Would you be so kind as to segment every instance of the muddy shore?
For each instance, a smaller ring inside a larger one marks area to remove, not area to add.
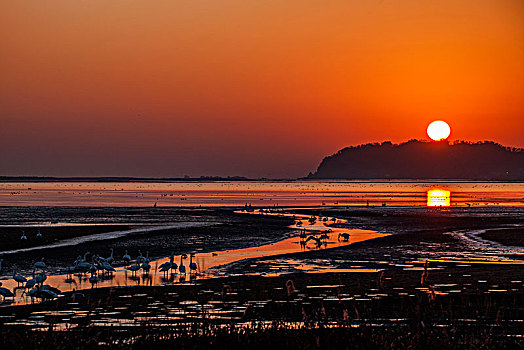
[[[127,252],[134,258],[138,255],[139,251],[153,259],[167,256],[172,252],[176,254],[232,249],[263,244],[280,239],[291,230],[287,227],[294,222],[288,218],[236,214],[229,210],[192,210],[164,209],[160,211],[154,211],[148,208],[133,209],[132,223],[125,225],[81,226],[49,227],[40,231],[54,241],[79,236],[132,228],[162,226],[174,223],[193,222],[206,224],[202,227],[190,227],[151,231],[146,233],[139,232],[115,239],[85,242],[76,245],[4,255],[1,275],[10,275],[4,271],[11,271],[13,264],[17,264],[23,273],[31,273],[33,263],[45,257],[48,273],[59,273],[65,267],[71,265],[75,258],[88,252],[87,259],[96,253],[106,258],[113,247],[115,259],[114,266],[123,266],[122,256]],[[18,245],[20,228],[4,228],[4,236],[15,237]],[[94,222],[100,221],[99,217],[90,213],[85,214],[85,209],[79,222],[85,221],[85,217]],[[113,221],[121,223],[125,218],[115,217]],[[71,218],[63,220],[69,222],[74,218],[74,213]],[[130,212],[127,208],[119,214]],[[39,228],[31,228],[30,231],[37,231]],[[35,212],[39,208],[30,208]],[[61,212],[58,207],[55,212]],[[45,216],[42,221],[48,220]],[[102,211],[96,207],[97,212]]]
[[[360,333],[344,333],[346,328],[371,329],[371,333],[382,335],[372,345],[399,341],[407,329],[418,332],[406,341],[421,347],[418,337],[436,335],[453,343],[457,349],[467,344],[523,346],[521,321],[524,317],[524,270],[517,254],[498,253],[496,243],[491,250],[450,233],[487,229],[494,241],[511,243],[518,242],[524,219],[519,210],[513,212],[477,210],[447,210],[437,211],[389,208],[359,209],[323,208],[292,210],[305,215],[324,215],[347,219],[347,223],[326,222],[326,229],[337,227],[362,228],[390,233],[389,236],[326,250],[313,250],[290,254],[238,261],[223,267],[224,278],[190,280],[189,276],[180,284],[153,287],[149,286],[94,288],[66,294],[63,298],[26,306],[4,306],[0,308],[0,333],[11,330],[32,339],[53,339],[49,333],[24,333],[34,329],[51,328],[66,324],[75,324],[74,332],[61,335],[84,338],[94,328],[104,344],[119,344],[133,338],[136,344],[194,347],[198,344],[212,348],[212,343],[200,343],[202,333],[215,334],[207,340],[216,342],[222,324],[237,330],[223,335],[233,344],[245,344],[238,341],[238,334],[257,331],[245,325],[268,321],[274,324],[299,323],[301,327],[336,327],[342,336],[365,343]],[[151,257],[168,255],[171,250],[178,254],[191,251],[210,251],[269,243],[290,233],[291,219],[277,216],[237,214],[228,209],[202,212],[191,212],[190,218],[206,220],[210,226],[152,232],[145,235],[130,235],[114,241],[105,241],[49,250],[46,256],[50,265],[58,267],[87,250],[107,252],[113,247],[118,258],[126,249],[132,254],[149,251]],[[7,270],[14,261],[27,265],[28,253],[9,256]],[[276,337],[292,330],[273,326],[267,330]],[[338,273],[321,273],[324,269],[340,269]],[[171,221],[155,217],[155,224],[161,224]],[[299,271],[304,266],[317,272],[307,273]],[[444,330],[461,336],[447,338]],[[344,272],[352,269],[361,269],[371,272]],[[261,344],[268,344],[268,338],[261,336]],[[195,332],[191,337],[187,336],[192,328]],[[36,259],[41,255],[35,254],[29,259]],[[132,215],[144,215],[138,211]],[[165,336],[172,340],[166,343]]]

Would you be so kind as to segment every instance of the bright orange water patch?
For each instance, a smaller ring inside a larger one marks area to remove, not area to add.
[[[427,206],[430,207],[442,206],[449,207],[450,205],[450,191],[442,189],[431,189],[433,190],[428,190],[427,195]]]

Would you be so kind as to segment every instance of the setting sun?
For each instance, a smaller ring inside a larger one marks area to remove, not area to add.
[[[446,122],[442,121],[434,121],[428,126],[427,131],[427,133],[430,138],[435,141],[446,140],[449,136],[451,131],[450,127]]]

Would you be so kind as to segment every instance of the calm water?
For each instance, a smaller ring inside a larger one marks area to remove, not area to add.
[[[390,206],[425,206],[427,202],[427,192],[432,189],[443,189],[451,192],[451,206],[524,206],[524,183],[482,182],[372,182],[334,181],[290,181],[230,182],[220,181],[216,182],[126,183],[45,183],[0,183],[0,206],[87,206],[92,207],[115,206],[158,206],[242,206],[248,203],[254,206],[359,206],[366,205],[375,206],[384,204]]]

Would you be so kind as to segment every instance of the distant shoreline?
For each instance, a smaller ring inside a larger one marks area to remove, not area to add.
[[[255,179],[240,177],[200,177],[196,178],[190,177],[185,177],[181,178],[175,177],[171,178],[167,177],[158,178],[142,177],[58,177],[36,176],[0,176],[0,182],[142,182],[146,183],[149,182],[153,183],[164,182],[202,182],[225,181],[293,181],[293,179],[264,179],[266,178]]]
[[[379,178],[357,179],[346,179],[342,178],[338,179],[317,179],[311,178],[281,179],[259,178],[229,177],[214,177],[180,178],[160,178],[138,177],[51,177],[29,176],[0,176],[0,183],[36,183],[75,182],[122,183],[159,183],[182,182],[221,182],[225,181],[232,182],[353,182],[394,183],[424,182],[447,183],[445,182],[469,183],[481,183],[485,182],[502,183],[524,183],[524,180],[511,179],[505,180],[496,179],[492,180],[488,179],[434,179],[430,178],[408,179],[395,179]]]
[[[315,172],[308,175],[308,179],[339,179],[343,178],[364,179],[374,178],[391,179],[438,179],[445,180],[452,179],[486,181],[503,181],[520,182],[524,181],[524,149],[507,147],[492,141],[473,142],[461,141],[450,143],[446,141],[432,142],[416,140],[410,140],[399,144],[394,144],[390,141],[364,144],[344,148],[331,155],[324,157]]]

